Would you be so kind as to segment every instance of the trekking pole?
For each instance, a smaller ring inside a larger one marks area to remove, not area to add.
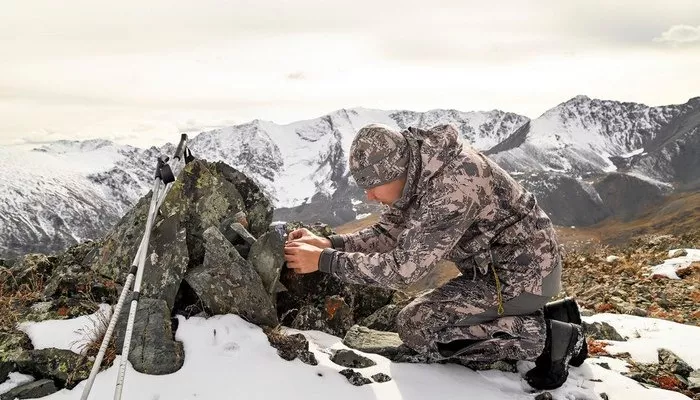
[[[99,350],[92,367],[91,372],[81,396],[81,400],[87,400],[99,370],[123,306],[126,297],[130,289],[138,270],[137,266],[142,254],[147,254],[148,241],[150,237],[150,230],[156,218],[157,212],[165,198],[170,184],[174,179],[172,172],[169,168],[164,171],[160,170],[162,160],[159,158],[156,174],[165,179],[158,179],[154,184],[147,222],[146,230],[149,234],[143,236],[133,261],[132,266],[125,282],[117,303],[114,308],[109,324],[104,336]],[[187,150],[186,144],[187,138],[187,134],[182,134],[181,139],[174,156],[176,160],[182,159],[183,149]],[[165,182],[167,180],[166,186],[160,191],[161,183]],[[151,213],[154,200],[156,205],[155,211]]]

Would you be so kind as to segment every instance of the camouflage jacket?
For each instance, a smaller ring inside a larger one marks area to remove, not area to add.
[[[399,289],[405,288],[423,277],[441,259],[453,260],[464,275],[472,279],[495,275],[509,288],[511,296],[523,291],[542,295],[542,278],[556,269],[561,270],[561,259],[554,231],[550,220],[537,204],[535,198],[498,165],[476,150],[462,144],[455,128],[448,124],[425,130],[410,128],[402,133],[407,139],[410,151],[407,181],[401,198],[385,210],[377,223],[356,233],[330,236],[332,247],[324,250],[319,261],[319,269],[347,282]],[[558,280],[555,288],[546,288],[545,292],[559,291]],[[549,297],[557,293],[543,293]]]

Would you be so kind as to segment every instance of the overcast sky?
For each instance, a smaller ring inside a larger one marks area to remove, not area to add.
[[[4,4],[0,18],[0,145],[63,139],[105,138],[136,145],[152,145],[177,140],[177,130],[194,131],[245,122],[257,118],[283,123],[316,117],[337,109],[356,107],[421,110],[452,108],[464,111],[502,109],[535,118],[548,109],[576,95],[657,105],[683,103],[700,92],[700,0],[635,1],[410,1],[357,0],[349,1],[152,1],[47,1],[15,1]]]

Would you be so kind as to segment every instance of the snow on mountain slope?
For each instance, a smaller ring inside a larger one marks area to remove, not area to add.
[[[10,256],[30,251],[55,251],[82,239],[99,237],[125,213],[151,186],[153,168],[158,155],[171,155],[173,145],[147,149],[117,145],[105,140],[92,140],[83,142],[67,141],[54,142],[30,151],[13,148],[2,148],[0,197],[0,255]],[[397,129],[412,125],[425,128],[442,123],[452,123],[461,128],[464,138],[484,149],[528,121],[526,117],[500,111],[463,113],[452,110],[433,110],[426,113],[355,108],[339,110],[318,118],[281,125],[266,121],[255,120],[248,123],[200,133],[191,139],[189,143],[195,157],[224,162],[240,170],[257,182],[278,207],[292,207],[305,203],[318,194],[329,198],[337,189],[348,185],[347,156],[355,132],[368,123],[383,123]]]
[[[190,145],[195,157],[224,162],[240,170],[257,182],[278,208],[275,218],[298,219],[343,223],[371,210],[367,205],[352,203],[362,200],[362,192],[352,184],[346,165],[351,142],[357,130],[369,123],[382,123],[399,130],[412,126],[423,128],[448,123],[458,128],[465,143],[484,151],[536,194],[555,223],[587,226],[619,211],[626,215],[638,209],[629,202],[636,197],[660,198],[672,188],[700,188],[700,98],[694,98],[684,104],[654,107],[578,96],[551,109],[535,120],[503,111],[475,112],[436,110],[421,112],[356,108],[339,110],[318,118],[282,125],[260,120],[201,133],[191,138]],[[62,249],[80,239],[99,237],[151,187],[153,165],[158,155],[172,153],[173,145],[147,149],[116,145],[103,139],[81,142],[62,141],[48,144],[32,151],[9,148],[1,149],[0,172],[0,256],[9,256],[31,251],[50,251]],[[613,172],[622,172],[628,175],[616,179],[627,182],[632,177],[654,185],[629,182],[622,191],[612,184],[606,185],[605,201],[601,202],[597,182]]]
[[[106,141],[69,142],[61,140],[33,151],[16,151],[0,148],[0,230],[0,253],[19,248],[30,250],[60,250],[71,244],[85,239],[98,237],[122,215],[130,204],[144,194],[145,176],[142,163],[138,159],[134,162],[128,159],[133,155],[142,156],[149,151],[123,146],[118,146]],[[119,180],[120,185],[100,181],[100,176],[111,169],[110,181]],[[121,165],[129,165],[125,170]]]
[[[511,170],[537,169],[545,171],[572,172],[580,176],[592,173],[609,172],[618,170],[611,158],[627,156],[653,144],[658,135],[676,118],[686,112],[690,104],[650,107],[641,104],[592,99],[585,96],[578,96],[553,108],[531,122],[522,142],[515,146],[493,149],[494,158]]]

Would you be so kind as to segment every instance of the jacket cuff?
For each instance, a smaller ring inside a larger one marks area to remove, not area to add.
[[[327,237],[330,240],[332,248],[338,250],[344,250],[345,246],[345,242],[342,236],[340,235],[331,235]]]
[[[329,248],[325,248],[322,252],[319,259],[319,271],[329,274],[332,274],[332,267],[334,254],[337,250]]]

